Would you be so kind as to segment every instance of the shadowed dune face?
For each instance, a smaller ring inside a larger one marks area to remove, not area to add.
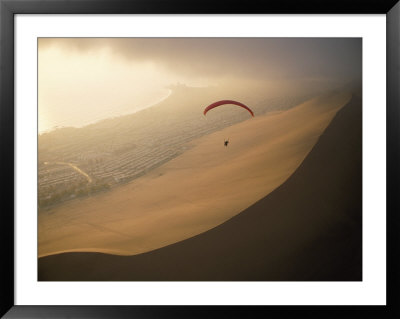
[[[119,256],[96,253],[65,253],[39,258],[38,267],[38,279],[43,281],[100,280],[112,280],[169,281],[174,280],[241,281],[362,281],[362,112],[361,99],[354,95],[351,101],[341,109],[297,170],[280,186],[271,193],[221,225],[189,239],[149,252],[132,256]]]
[[[39,214],[38,225],[39,257],[66,251],[87,251],[104,252],[122,255],[133,255],[156,249],[188,238],[206,231],[224,222],[242,211],[271,192],[284,182],[300,165],[337,112],[350,100],[350,93],[338,93],[315,98],[288,111],[256,117],[201,138],[193,142],[190,150],[144,176],[108,192],[82,200],[73,201],[49,211]],[[222,146],[225,138],[231,140],[228,147]],[[212,117],[212,111],[206,115]]]

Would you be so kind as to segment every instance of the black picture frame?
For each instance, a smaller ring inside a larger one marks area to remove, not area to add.
[[[0,260],[1,271],[0,278],[0,314],[6,318],[149,318],[239,317],[330,317],[353,318],[357,316],[379,318],[391,318],[400,317],[399,274],[398,250],[399,236],[399,178],[400,146],[398,140],[400,136],[400,84],[399,80],[400,30],[400,3],[396,0],[315,0],[233,1],[133,0],[41,0],[0,0],[0,42],[0,142],[0,179],[2,183],[0,218],[2,228],[0,234],[3,245]],[[386,14],[387,25],[387,144],[387,306],[188,306],[23,306],[14,304],[14,160],[14,14],[52,14],[115,14],[128,13],[143,14],[147,13],[158,14],[273,14],[283,13],[288,14],[308,13],[319,14]]]

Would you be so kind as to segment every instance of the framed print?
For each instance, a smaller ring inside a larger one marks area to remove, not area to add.
[[[31,1],[1,1],[1,124],[3,199],[2,219],[4,248],[2,262],[2,315],[10,318],[31,317],[136,317],[257,316],[355,316],[396,317],[398,310],[396,243],[398,239],[397,200],[398,183],[399,27],[400,6],[396,1],[333,3],[298,2],[233,4],[123,1]]]

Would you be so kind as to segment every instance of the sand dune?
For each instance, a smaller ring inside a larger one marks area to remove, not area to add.
[[[335,115],[350,99],[351,93],[338,93],[315,98],[288,111],[256,117],[196,140],[188,151],[144,176],[108,192],[82,200],[76,200],[40,214],[38,220],[39,257],[67,251],[81,251],[104,252],[121,255],[133,255],[156,249],[197,235],[227,221],[270,193],[287,180],[299,166],[310,151]],[[229,147],[225,148],[222,141],[226,138],[230,139]]]
[[[67,253],[40,258],[38,265],[38,280],[220,280],[267,280],[290,281],[297,280],[350,281],[362,280],[362,111],[360,98],[353,97],[350,103],[340,110],[296,172],[283,184],[267,196],[221,225],[192,238],[149,252],[133,256],[118,256],[99,253]]]

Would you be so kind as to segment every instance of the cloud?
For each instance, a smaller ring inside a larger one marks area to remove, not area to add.
[[[78,54],[95,54],[104,50],[108,50],[114,55],[119,58],[134,62],[150,62],[173,73],[190,77],[222,78],[226,77],[233,78],[238,77],[259,78],[271,80],[276,79],[325,78],[342,80],[347,79],[361,78],[361,39],[357,38],[40,38],[39,43],[39,49],[56,48]]]

